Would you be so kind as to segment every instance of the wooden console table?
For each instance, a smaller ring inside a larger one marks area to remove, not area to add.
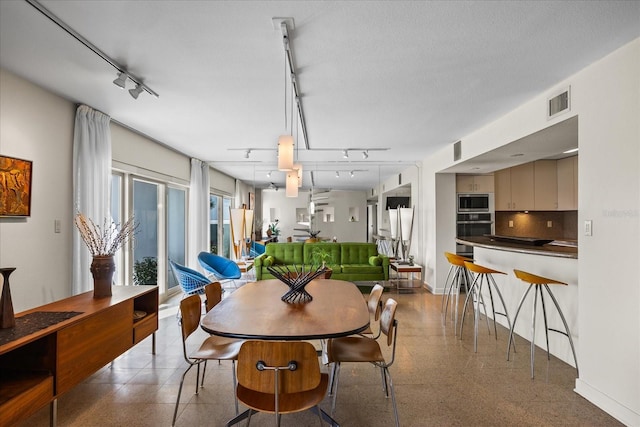
[[[0,426],[10,426],[21,422],[47,404],[51,405],[50,422],[53,427],[56,423],[57,398],[148,336],[153,334],[152,351],[155,355],[155,332],[158,328],[158,286],[114,286],[112,297],[93,299],[93,290],[16,314],[16,320],[26,315],[72,312],[71,317],[54,324],[0,344]],[[135,321],[134,311],[138,312]]]

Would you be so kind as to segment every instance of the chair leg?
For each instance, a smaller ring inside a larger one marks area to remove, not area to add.
[[[549,337],[548,332],[549,330],[548,325],[546,308],[545,304],[544,297],[541,286],[536,286],[539,291],[542,308],[544,321],[545,333],[546,344],[547,356],[548,361],[550,361],[550,354]]]
[[[546,284],[544,286],[552,300],[557,309],[564,326],[567,336],[569,340],[573,355],[576,366],[576,370],[579,377],[579,372],[577,359],[574,345],[568,325],[561,309],[560,308],[558,303],[555,297]]]
[[[339,362],[335,362],[334,367],[335,371],[334,372],[334,381],[333,379],[334,387],[333,396],[330,415],[333,417],[335,413],[336,402],[337,398],[338,386],[339,378],[340,364]]]
[[[531,338],[530,351],[531,378],[534,379],[535,348],[535,325],[536,321],[537,299],[538,293],[537,286],[534,292],[534,300],[532,314]]]
[[[172,423],[172,426],[175,426],[180,399],[183,385],[184,381],[186,375],[193,366],[194,365],[189,365],[189,366],[184,372],[182,376],[176,401],[176,405],[175,405]],[[196,388],[197,390],[197,386],[196,384]],[[197,385],[197,380],[196,383]]]
[[[520,301],[516,311],[512,325],[510,329],[509,337],[508,342],[507,361],[509,360],[510,356],[511,345],[513,341],[513,336],[517,319],[520,311],[525,300],[533,285],[528,287],[528,288],[524,293]],[[514,353],[515,351],[515,345],[514,347]]]
[[[382,367],[380,367],[381,376],[382,380],[382,384],[383,392],[384,393],[386,398],[390,397],[389,396],[389,392],[388,389],[386,373],[385,369]]]
[[[202,388],[204,387],[204,380],[206,373],[207,362],[205,359],[203,366],[203,371],[201,380],[200,385],[201,389]]]
[[[235,360],[232,360],[232,377],[234,392],[235,406],[235,410],[237,416],[239,412],[238,398],[237,395],[237,381],[236,377]]]
[[[395,423],[395,427],[399,427],[399,418],[398,414],[396,398],[392,380],[390,374],[388,370],[388,367],[384,367],[386,368],[383,368],[386,373],[386,377],[388,378],[389,383],[389,387],[391,391],[392,402],[394,411]]]

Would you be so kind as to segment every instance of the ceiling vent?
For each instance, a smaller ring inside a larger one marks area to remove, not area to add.
[[[453,148],[453,160],[455,161],[459,161],[461,158],[461,141],[458,141],[454,143]]]
[[[547,118],[551,119],[565,112],[570,111],[570,86],[561,90],[560,92],[556,92],[552,97],[548,99],[548,114]]]

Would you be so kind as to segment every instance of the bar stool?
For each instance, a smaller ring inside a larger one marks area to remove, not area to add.
[[[469,272],[475,273],[475,278],[465,300],[463,308],[460,333],[462,339],[463,328],[467,305],[470,299],[475,303],[474,310],[474,352],[477,352],[478,327],[479,319],[479,307],[482,302],[487,322],[490,334],[489,318],[488,318],[482,294],[483,282],[487,283],[493,316],[493,322],[495,338],[497,339],[496,315],[501,315],[506,317],[510,331],[511,329],[511,323],[504,300],[499,289],[496,284],[492,274],[506,274],[506,273],[466,261],[463,263]],[[494,302],[492,288],[495,290],[501,301],[504,313],[496,312]]]
[[[451,304],[455,304],[454,325],[454,334],[457,333],[458,305],[460,289],[463,284],[464,286],[465,292],[469,293],[469,288],[472,282],[472,278],[471,275],[464,265],[465,261],[472,261],[471,259],[447,252],[443,252],[450,264],[450,268],[445,282],[444,295],[441,310],[443,313],[443,321],[446,321],[447,314],[450,298],[451,300]],[[455,302],[452,296],[452,292],[455,297]],[[452,277],[451,283],[448,280]]]
[[[568,285],[566,283],[514,269],[515,276],[530,285],[523,295],[517,309],[510,332],[507,356],[507,360],[509,360],[511,343],[513,339],[513,334],[518,315],[526,297],[533,287],[535,287],[532,320],[532,332],[530,356],[531,370],[531,378],[534,379],[535,330],[537,299],[539,293],[542,305],[547,349],[547,357],[550,361],[548,331],[555,331],[568,337],[575,363],[577,373],[579,373],[578,368],[578,364],[575,350],[569,327],[556,299],[548,286],[549,284]],[[565,332],[548,327],[544,297],[542,290],[545,289],[553,302],[557,310],[564,325]]]

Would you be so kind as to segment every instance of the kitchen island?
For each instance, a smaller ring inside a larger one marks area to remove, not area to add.
[[[572,242],[557,242],[553,244],[548,243],[537,246],[530,244],[507,241],[501,241],[489,236],[456,239],[457,243],[474,246],[474,263],[507,273],[505,275],[495,274],[494,278],[503,295],[509,316],[512,320],[520,300],[528,285],[515,277],[513,270],[516,269],[565,282],[569,286],[557,285],[550,285],[568,323],[576,349],[578,359],[580,359],[580,352],[578,322],[578,254],[577,247],[571,246]],[[549,331],[550,353],[574,367],[573,358],[568,340],[565,336]],[[531,340],[531,324],[533,299],[530,294],[521,310],[514,332],[527,340]],[[538,347],[546,350],[544,327],[539,305],[535,342]],[[546,301],[549,327],[562,330],[561,320],[550,301]],[[544,366],[545,352],[538,350],[536,354],[537,366]],[[524,351],[520,349],[510,357],[529,357],[528,349]],[[496,320],[508,329],[508,324],[503,316],[498,316]],[[484,301],[489,304],[490,299],[488,293],[483,290]],[[480,328],[480,334],[486,334],[486,328]],[[501,331],[497,333],[509,333]]]

